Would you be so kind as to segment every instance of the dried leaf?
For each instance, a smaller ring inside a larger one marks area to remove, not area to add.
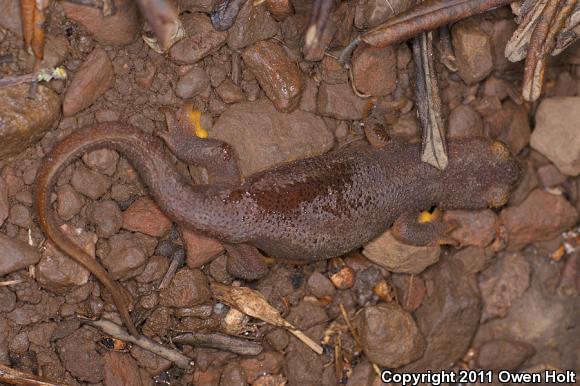
[[[277,309],[270,305],[261,293],[246,287],[232,287],[217,283],[212,283],[211,286],[214,296],[229,305],[252,317],[262,320],[273,325],[286,328],[294,335],[314,351],[320,355],[323,351],[322,347],[308,337],[283,318],[280,315]]]

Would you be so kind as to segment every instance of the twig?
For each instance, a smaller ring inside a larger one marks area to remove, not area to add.
[[[25,83],[42,81],[59,80],[66,79],[67,75],[63,67],[60,67],[52,69],[41,69],[40,71],[27,74],[23,75],[7,76],[0,79],[0,88]]]
[[[202,333],[192,332],[190,333],[186,333],[176,336],[172,340],[172,342],[180,344],[185,344],[198,347],[214,348],[220,350],[232,352],[241,355],[257,355],[261,353],[263,349],[259,343],[250,341],[246,339],[240,338],[218,333]]]
[[[98,320],[94,320],[80,316],[79,319],[84,323],[99,328],[106,334],[118,339],[132,343],[146,350],[156,354],[170,361],[179,367],[184,369],[188,369],[193,365],[193,361],[189,358],[176,350],[165,347],[150,339],[144,336],[134,337],[127,332],[120,326],[110,321],[102,319]]]
[[[441,103],[439,95],[439,90],[433,60],[433,51],[432,32],[424,33],[413,40],[413,54],[416,70],[416,100],[419,118],[422,126],[422,151],[421,160],[441,170],[446,168],[448,160],[443,129],[443,124],[441,116]]]
[[[308,56],[308,54],[318,43],[328,22],[334,0],[315,0],[313,4],[312,10],[305,37],[304,50],[305,56]]]
[[[13,385],[32,386],[62,386],[62,383],[54,383],[46,379],[30,374],[25,373],[0,364],[0,381],[9,384]]]
[[[169,284],[173,278],[178,268],[184,263],[185,259],[185,252],[183,248],[179,248],[173,253],[171,263],[158,288],[160,290],[166,288]]]

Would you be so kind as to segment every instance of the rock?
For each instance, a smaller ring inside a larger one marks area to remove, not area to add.
[[[222,140],[229,143],[235,150],[239,158],[242,173],[247,176],[280,163],[319,155],[331,149],[334,141],[333,136],[322,119],[313,114],[298,110],[289,114],[279,113],[269,101],[253,102],[245,102],[231,106],[218,118],[210,132],[210,137]]]
[[[113,351],[109,351],[104,353],[103,357],[104,361],[104,386],[142,386],[141,376],[136,361],[130,356],[132,355],[126,353]]]
[[[241,386],[246,385],[245,379],[245,375],[243,370],[237,362],[230,361],[225,364],[222,370],[220,381],[220,386],[223,385]]]
[[[346,386],[369,386],[373,385],[372,381],[376,376],[376,375],[372,366],[367,360],[363,360],[356,365],[352,370],[352,373],[349,378]]]
[[[234,51],[242,49],[259,41],[268,39],[276,35],[279,30],[277,23],[268,12],[265,4],[253,5],[253,3],[246,1],[238,13],[235,23],[228,31],[228,35],[227,42],[229,47]]]
[[[105,50],[98,45],[87,57],[75,74],[66,92],[63,102],[63,114],[66,118],[72,116],[90,106],[111,87],[114,81],[114,76],[112,64]]]
[[[7,313],[13,311],[16,305],[16,295],[6,286],[2,286],[4,287],[0,287],[0,313]]]
[[[497,113],[485,117],[484,124],[487,132],[489,136],[506,144],[512,154],[516,155],[528,144],[530,137],[530,129],[528,117],[526,109],[522,106],[517,104],[510,100],[506,100],[502,105],[502,109]]]
[[[222,244],[216,239],[204,236],[198,233],[182,228],[181,230],[182,236],[185,246],[187,257],[186,264],[191,268],[199,268],[210,261],[217,256],[223,253],[225,250]]]
[[[377,266],[370,263],[370,261],[359,255],[362,260],[369,266],[357,272],[354,288],[356,292],[358,305],[365,306],[375,295],[373,290],[380,281],[384,279],[381,270]]]
[[[563,196],[551,194],[538,189],[535,189],[527,198],[524,202],[517,206],[504,209],[500,214],[500,218],[506,228],[508,240],[508,250],[515,251],[532,242],[550,240],[555,237],[561,232],[567,229],[575,224],[578,218],[578,214],[576,210]]]
[[[101,256],[101,262],[106,267],[113,279],[127,279],[135,276],[142,272],[142,267],[145,263],[147,258],[150,254],[144,239],[140,239],[139,234],[134,234],[123,232],[112,236],[109,240],[110,248],[110,252],[105,256]],[[145,238],[148,236],[140,235]]]
[[[401,299],[401,305],[405,311],[412,312],[419,308],[425,298],[427,291],[424,281],[418,276],[403,274],[396,274],[392,276],[393,285],[397,288],[398,299]]]
[[[172,363],[168,360],[138,346],[134,345],[131,349],[130,353],[132,357],[136,359],[139,367],[143,370],[145,370],[145,374],[149,376],[155,376],[160,374],[169,368],[170,368]]]
[[[93,202],[87,207],[86,214],[87,218],[95,227],[97,236],[107,238],[111,237],[119,231],[123,224],[123,218],[122,213],[117,203],[112,200],[102,200],[104,201]]]
[[[0,159],[20,153],[25,149],[40,140],[48,130],[52,129],[59,119],[60,115],[60,98],[53,90],[40,84],[35,98],[28,98],[29,85],[25,84],[12,86],[0,88],[0,142],[2,146],[0,150]]]
[[[162,212],[154,201],[148,196],[143,196],[133,202],[133,204],[122,214],[123,222],[123,228],[132,231],[140,232],[155,237],[160,237],[164,235],[170,230],[172,223],[170,219]]]
[[[8,221],[13,224],[26,229],[30,228],[32,225],[32,219],[30,209],[26,206],[19,204],[17,204],[10,207],[9,218],[8,216]]]
[[[382,96],[387,95],[393,92],[397,85],[397,71],[395,70],[397,63],[397,56],[395,46],[389,46],[381,48],[365,45],[361,45],[354,51],[352,62],[352,69],[354,85],[359,92],[374,96]]]
[[[510,67],[514,67],[514,63],[510,62],[506,57],[505,50],[507,43],[517,28],[517,25],[512,17],[508,19],[504,19],[496,20],[493,25],[493,29],[491,33],[491,43],[494,68],[498,73],[506,72]]]
[[[482,30],[477,21],[470,19],[466,19],[455,24],[452,30],[452,42],[457,62],[458,72],[462,79],[469,85],[474,84],[484,79],[490,74],[493,69],[493,64],[490,37]]]
[[[330,279],[332,283],[337,289],[344,290],[353,287],[355,280],[356,274],[353,269],[347,266],[344,266],[337,272],[331,275]]]
[[[67,221],[71,219],[80,212],[84,204],[82,197],[70,184],[66,184],[61,186],[57,188],[57,200],[56,211],[59,217],[64,220]]]
[[[395,303],[387,303],[374,306],[365,307],[356,320],[363,350],[370,361],[382,367],[398,368],[420,358],[425,348],[425,341],[412,316]]]
[[[362,119],[367,115],[371,105],[371,101],[356,96],[349,84],[344,84],[330,85],[323,83],[319,87],[317,99],[318,110],[319,114],[341,120],[358,120]]]
[[[74,170],[71,179],[71,183],[75,190],[84,195],[94,200],[98,199],[107,192],[111,185],[111,181],[104,175],[80,165],[79,167]]]
[[[455,223],[459,226],[449,234],[452,238],[458,241],[461,246],[465,246],[470,245],[484,248],[494,240],[496,232],[497,215],[490,209],[477,211],[462,211],[458,210],[446,211],[443,218],[445,223]]]
[[[567,180],[567,176],[561,174],[555,166],[550,164],[539,167],[537,170],[537,176],[540,183],[542,187],[546,188],[550,188],[562,184]]]
[[[348,82],[348,72],[340,62],[336,59],[330,56],[324,56],[320,64],[320,74],[323,82],[330,84],[339,84]]]
[[[318,84],[314,79],[310,78],[306,78],[304,88],[300,102],[299,108],[304,111],[315,113],[317,112],[317,104]]]
[[[172,320],[171,319],[171,310],[165,307],[157,307],[151,314],[147,319],[143,326],[143,334],[149,337],[160,336],[164,336],[167,334],[167,330],[171,327]]]
[[[321,298],[325,296],[331,296],[335,293],[335,288],[331,281],[325,276],[319,272],[315,272],[308,277],[307,286],[311,293],[318,298]]]
[[[22,38],[22,30],[20,12],[19,6],[19,2],[11,1],[9,0],[0,2],[0,25],[1,27],[11,31],[14,34],[20,39]]]
[[[246,376],[246,382],[253,385],[257,378],[267,374],[272,375],[279,374],[284,358],[284,354],[274,351],[266,351],[253,358],[245,358],[240,361],[240,365]]]
[[[323,363],[321,357],[307,348],[302,348],[299,350],[293,350],[287,353],[284,362],[284,369],[283,373],[288,377],[288,386],[309,386],[320,385],[320,381],[322,377],[323,369]]]
[[[529,343],[499,339],[487,342],[480,347],[477,362],[480,368],[488,370],[515,370],[529,358],[534,354],[535,350]]]
[[[183,99],[189,99],[204,92],[209,89],[210,85],[210,80],[208,75],[203,69],[199,68],[194,68],[181,76],[176,86],[175,92],[177,96]]]
[[[426,341],[426,346],[424,354],[420,359],[398,370],[402,372],[437,371],[447,369],[465,354],[478,327],[481,313],[480,309],[481,305],[475,281],[474,275],[468,275],[460,263],[452,260],[444,260],[424,273],[423,277],[429,290],[428,295],[419,309],[415,313],[417,324]]]
[[[98,149],[85,153],[82,158],[83,162],[90,168],[98,172],[106,175],[111,176],[116,172],[117,164],[119,159],[119,155],[116,151],[108,149]],[[117,120],[118,118],[112,120]]]
[[[120,0],[115,2],[116,13],[111,16],[103,16],[102,10],[97,8],[79,5],[68,2],[63,2],[62,6],[65,11],[68,18],[73,20],[81,25],[88,30],[95,40],[104,45],[124,46],[135,40],[141,27],[137,10],[137,6],[135,2],[130,0]]]
[[[67,255],[57,249],[53,243],[49,241],[42,253],[42,257],[36,268],[37,281],[44,287],[56,291],[60,291],[78,286],[86,284],[89,280],[90,272]],[[60,229],[78,246],[86,253],[93,258],[95,258],[95,247],[97,240],[96,234],[69,227],[67,224],[63,224]]]
[[[523,175],[518,185],[510,195],[509,206],[517,206],[521,204],[528,196],[534,189],[538,187],[539,183],[534,167],[532,162],[526,162],[523,167]]]
[[[492,318],[499,317],[505,317],[513,301],[522,295],[528,287],[530,282],[530,267],[525,259],[521,254],[515,253],[510,253],[499,258],[487,269],[481,273],[479,284],[481,294],[484,305],[482,313],[482,323]]]
[[[168,258],[163,256],[153,256],[149,259],[148,259],[144,269],[135,279],[139,283],[150,283],[156,281],[161,280],[167,271],[169,267],[170,263]]]
[[[25,304],[16,308],[12,312],[5,314],[6,318],[18,325],[25,326],[37,323],[41,321],[47,321],[51,318],[53,320],[58,317],[59,310],[64,301],[62,297],[51,295],[45,292],[41,292],[40,297],[37,304]]]
[[[30,265],[36,264],[41,259],[38,250],[19,240],[5,236],[4,234],[0,234],[0,277],[25,268]]]
[[[389,230],[365,245],[363,249],[363,253],[368,259],[392,272],[415,274],[421,273],[426,268],[438,261],[441,249],[438,245],[421,247],[405,244],[395,239]]]
[[[394,1],[387,3],[381,0],[360,0],[356,2],[354,23],[357,28],[361,30],[378,26],[390,18],[403,12],[413,4],[405,1]]]
[[[465,271],[469,274],[474,274],[478,273],[486,268],[489,264],[494,255],[493,253],[487,253],[485,249],[478,247],[471,246],[464,249],[457,251],[452,257],[452,259],[457,260],[461,262]]]
[[[282,351],[288,346],[289,342],[289,336],[287,332],[282,328],[277,328],[270,332],[266,335],[266,339],[273,349],[278,351]]]
[[[277,109],[283,112],[290,112],[294,110],[298,107],[303,86],[301,78],[301,74],[296,64],[290,59],[281,45],[270,41],[261,41],[248,48],[242,53],[242,57],[245,63],[256,78],[261,87]]]
[[[1,176],[0,178],[0,225],[1,227],[4,222],[9,214],[9,210],[10,208],[8,198],[8,188],[3,178]]]
[[[57,342],[58,353],[61,360],[66,369],[75,377],[79,380],[91,383],[95,383],[99,382],[103,379],[104,365],[104,361],[100,354],[96,351],[96,341],[101,339],[101,335],[95,330],[88,327],[82,327],[73,333]]]
[[[200,13],[193,13],[191,14],[185,14],[182,18],[183,25],[187,35],[187,37],[181,40],[171,47],[169,51],[169,56],[171,60],[179,64],[193,64],[219,49],[226,41],[228,34],[225,32],[215,30],[212,25],[209,17]]]
[[[554,98],[544,98],[537,110],[535,118],[536,120],[536,126],[532,135],[530,143],[533,148],[551,160],[560,171],[564,174],[572,176],[580,175],[580,128],[576,123],[580,118],[580,97],[558,97]]]
[[[245,100],[245,96],[240,87],[235,84],[232,80],[228,78],[221,83],[215,90],[218,95],[224,103],[228,103],[228,104],[241,102]]]
[[[59,35],[47,35],[44,50],[44,57],[42,61],[42,68],[51,68],[60,66],[68,55],[71,49],[70,45],[68,41],[65,36]]]
[[[451,111],[448,120],[449,120],[447,134],[446,133],[447,138],[451,139],[480,136],[483,136],[483,120],[477,111],[472,107],[468,105],[460,105]]]
[[[197,269],[182,269],[176,273],[169,286],[161,290],[160,295],[160,304],[169,307],[190,307],[201,304],[209,300],[211,296],[207,279],[203,273]]]

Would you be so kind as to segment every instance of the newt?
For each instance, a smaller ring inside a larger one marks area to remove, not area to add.
[[[401,240],[412,244],[449,243],[448,227],[439,221],[425,222],[417,220],[420,210],[431,208],[472,210],[505,205],[521,174],[519,165],[503,143],[484,138],[462,139],[448,142],[449,164],[443,172],[420,161],[420,146],[392,140],[381,146],[360,145],[310,158],[289,162],[243,179],[232,146],[215,139],[202,139],[192,134],[193,129],[182,110],[178,114],[166,111],[168,129],[153,136],[124,123],[112,122],[85,127],[71,134],[59,143],[47,154],[40,167],[36,178],[35,201],[39,222],[44,233],[56,246],[95,275],[110,292],[123,321],[133,334],[138,335],[129,313],[131,301],[124,288],[115,282],[101,265],[73,243],[61,230],[51,208],[51,194],[58,178],[65,167],[88,151],[103,148],[115,149],[132,164],[160,209],[178,225],[218,239],[224,243],[228,252],[228,270],[237,277],[255,279],[265,274],[267,269],[259,250],[275,258],[306,262],[334,257],[347,253],[377,236],[394,224],[393,233]],[[167,148],[181,161],[207,168],[210,184],[194,185],[177,170]]]

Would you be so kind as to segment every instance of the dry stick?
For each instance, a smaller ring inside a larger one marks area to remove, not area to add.
[[[534,5],[524,16],[519,26],[512,35],[505,47],[504,55],[510,62],[517,62],[524,59],[526,55],[525,45],[528,44],[532,33],[538,19],[542,13],[548,1],[549,0],[539,0]]]
[[[0,382],[3,382],[7,384],[23,386],[62,386],[62,383],[54,383],[50,381],[40,377],[22,372],[8,367],[0,364]]]
[[[526,101],[534,101],[538,99],[541,93],[544,75],[546,57],[547,53],[544,50],[550,27],[555,17],[560,2],[554,0],[548,2],[544,10],[540,16],[531,37],[524,69],[524,78],[522,90],[522,95]]]
[[[131,335],[120,326],[110,321],[102,319],[98,320],[93,320],[79,316],[79,319],[84,323],[99,328],[106,334],[118,339],[132,343],[146,350],[154,353],[174,363],[179,367],[184,369],[188,369],[193,365],[193,361],[189,358],[176,350],[168,348],[144,336],[135,337]]]
[[[378,47],[383,47],[403,42],[422,33],[472,16],[510,3],[515,0],[460,0],[436,1],[430,0],[418,6],[363,34],[352,41],[343,51],[340,57],[342,63],[347,64],[354,48],[362,42]]]
[[[214,348],[220,350],[227,351],[241,355],[257,355],[261,353],[263,349],[261,344],[241,338],[218,333],[202,333],[193,332],[189,333],[186,333],[176,336],[172,339],[172,343],[185,344],[197,347]]]
[[[305,38],[304,51],[306,53],[310,51],[319,41],[328,22],[328,21],[334,0],[315,0],[313,6]]]
[[[441,116],[441,104],[439,96],[439,91],[433,61],[433,53],[432,32],[424,33],[413,40],[413,55],[416,68],[416,100],[419,117],[423,131],[422,138],[422,151],[421,160],[441,170],[446,168],[448,160],[443,132],[443,124]]]

